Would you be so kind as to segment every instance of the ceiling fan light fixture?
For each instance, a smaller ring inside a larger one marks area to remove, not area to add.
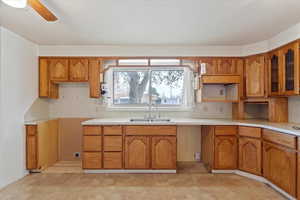
[[[27,0],[2,0],[2,2],[12,7],[17,8],[25,8],[27,4]]]

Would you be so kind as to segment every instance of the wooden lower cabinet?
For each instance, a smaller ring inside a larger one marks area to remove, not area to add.
[[[215,141],[214,158],[215,156],[214,163],[214,169],[236,169],[237,167],[237,140],[236,136],[217,136],[215,137]]]
[[[38,157],[37,153],[38,145],[37,136],[33,135],[35,136],[29,135],[27,133],[26,142],[26,167],[28,170],[37,169]]]
[[[103,155],[103,168],[106,169],[121,169],[123,166],[122,152],[104,152]]]
[[[239,169],[246,172],[252,173],[258,175],[262,175],[262,166],[261,162],[262,156],[262,143],[260,139],[249,138],[245,137],[240,137],[239,140],[239,153],[238,151],[239,159]]]
[[[84,152],[83,155],[83,169],[98,169],[102,168],[102,152]]]
[[[150,137],[146,136],[126,136],[125,139],[125,168],[128,169],[149,169],[150,167]]]
[[[83,136],[83,147],[84,151],[101,151],[102,149],[102,136]]]
[[[168,137],[169,136],[154,136],[153,138],[152,136],[151,146],[152,152],[151,157],[152,155],[152,161],[151,165],[153,169],[176,169],[176,160],[177,156],[176,147],[176,137],[172,136]]]
[[[263,142],[263,176],[276,185],[291,195],[295,197],[296,195],[296,153],[294,150],[287,148],[274,144],[267,142]]]

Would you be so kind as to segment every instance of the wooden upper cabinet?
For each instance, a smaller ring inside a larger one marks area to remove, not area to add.
[[[214,169],[236,169],[237,167],[237,140],[236,136],[216,136],[215,138],[214,161]]]
[[[283,67],[282,71],[283,77],[283,95],[294,95],[299,94],[299,42],[295,42],[285,46],[281,49],[282,55],[282,59]]]
[[[176,169],[176,151],[177,153],[176,147],[177,149],[176,142],[176,137],[174,136],[156,136],[152,137],[152,168],[155,169]]]
[[[99,98],[101,96],[100,89],[100,81],[101,65],[101,61],[94,59],[89,61],[89,78],[90,96],[92,98]]]
[[[245,68],[246,86],[246,96],[249,97],[265,97],[266,95],[266,79],[267,81],[265,70],[265,56],[263,55],[259,55],[257,56],[253,56],[246,58]]]
[[[229,74],[234,75],[239,74],[238,68],[237,65],[237,59],[231,58],[203,58],[198,62],[205,64],[205,70],[203,71],[207,72],[203,74],[210,75],[220,75],[220,74],[224,75],[228,75]]]
[[[262,156],[261,157],[262,151],[262,145],[261,140],[257,139],[250,138],[244,137],[240,137],[239,140],[239,169],[244,171],[258,175],[261,175],[262,170],[262,166],[261,162]]]
[[[235,63],[235,60],[231,58],[220,58],[222,59],[218,59],[217,68],[217,74],[235,74],[239,73],[237,71],[237,67]]]
[[[39,97],[44,98],[58,98],[58,85],[54,83],[50,82],[49,71],[49,64],[48,59],[40,59],[39,62]]]
[[[272,96],[280,95],[282,91],[282,76],[281,78],[282,71],[281,67],[282,61],[279,50],[277,50],[269,53],[268,61],[269,79],[269,94]]]
[[[63,58],[61,59],[49,59],[50,75],[50,80],[55,82],[59,82],[62,81],[62,82],[70,80],[69,79],[69,63],[68,59],[63,59]]]
[[[203,74],[212,75],[217,73],[217,64],[218,64],[216,59],[212,58],[206,58],[204,59],[200,59],[200,67],[202,67],[201,64],[205,64],[205,70],[204,68],[205,73]],[[202,70],[203,72],[203,69]]]
[[[69,74],[69,80],[72,81],[81,81],[83,82],[88,81],[88,75],[89,77],[88,70],[88,59],[77,59],[73,58],[75,59],[70,59]]]
[[[283,146],[272,144],[273,143],[263,142],[263,174],[265,178],[266,178],[285,191],[291,195],[295,197],[296,195],[296,152],[290,149],[282,147]]]
[[[126,136],[125,139],[125,168],[128,169],[149,169],[150,167],[150,137],[144,136]]]

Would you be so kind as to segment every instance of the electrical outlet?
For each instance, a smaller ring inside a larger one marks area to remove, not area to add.
[[[80,158],[80,152],[75,152],[73,155],[74,157],[79,158]]]
[[[196,152],[195,151],[194,156],[195,161],[200,161],[201,160],[201,156],[200,152]]]

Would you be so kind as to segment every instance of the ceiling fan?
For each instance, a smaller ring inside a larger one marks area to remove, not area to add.
[[[42,17],[47,21],[56,21],[57,19],[57,17],[47,8],[39,1],[41,0],[0,0],[4,3],[10,6],[17,8],[25,8],[27,5],[31,7]]]

